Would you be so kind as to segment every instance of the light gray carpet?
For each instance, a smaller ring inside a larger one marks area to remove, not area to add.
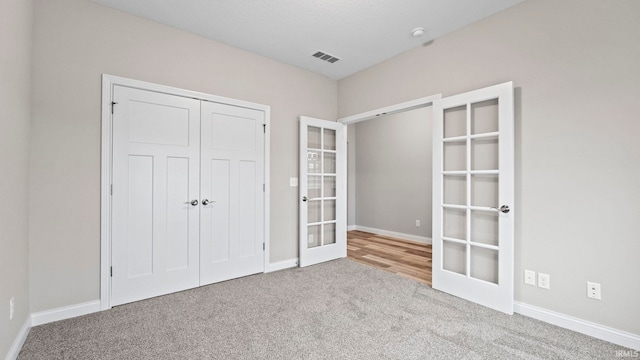
[[[615,358],[616,351],[624,348],[518,315],[508,316],[434,290],[420,283],[345,259],[301,269],[297,268],[252,276],[117,307],[110,310],[32,328],[19,356],[21,360],[32,359],[580,359]]]

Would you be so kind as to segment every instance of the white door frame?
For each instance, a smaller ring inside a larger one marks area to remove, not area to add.
[[[374,119],[380,116],[389,115],[425,107],[432,105],[433,101],[442,98],[442,93],[420,98],[381,108],[357,114],[338,119],[338,122],[346,125],[353,124],[363,121]]]
[[[100,238],[100,310],[106,310],[111,308],[111,278],[110,274],[111,258],[111,204],[112,166],[112,103],[114,86],[118,85],[173,95],[252,109],[264,112],[265,130],[264,157],[264,239],[265,243],[264,260],[265,271],[269,263],[270,239],[270,106],[239,100],[167,86],[115,76],[102,74],[101,142],[101,212],[100,219],[101,223]]]
[[[430,106],[432,106],[433,102],[442,98],[442,94],[436,94],[420,98],[384,107],[338,119],[337,121],[345,125],[349,125],[378,118],[381,116],[390,115],[413,110]],[[348,185],[348,179],[347,184]]]

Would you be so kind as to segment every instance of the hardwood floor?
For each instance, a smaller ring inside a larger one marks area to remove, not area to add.
[[[347,254],[349,259],[382,269],[427,284],[431,286],[431,268],[432,248],[430,244],[426,244],[393,238],[360,231],[347,231]]]

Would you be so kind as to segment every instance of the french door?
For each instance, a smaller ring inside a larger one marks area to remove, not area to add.
[[[113,160],[112,171],[111,302],[113,306],[264,271],[264,192],[264,112],[124,86],[115,85],[113,91]]]
[[[511,82],[437,100],[433,102],[434,120],[433,189],[433,288],[443,291],[509,314],[513,314],[514,161],[513,86]]]
[[[347,145],[346,126],[341,123],[305,117],[300,117],[300,188],[299,216],[300,240],[299,244],[300,266],[302,267],[339,258],[346,257],[347,252],[346,247],[346,152]]]

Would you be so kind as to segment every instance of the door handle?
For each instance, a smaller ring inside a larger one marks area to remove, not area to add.
[[[307,202],[309,199],[308,200],[307,196],[303,196],[302,199],[303,202]]]
[[[510,211],[510,209],[508,205],[503,205],[499,208],[492,207],[490,208],[499,211],[503,213],[509,213]]]
[[[203,199],[202,201],[202,205],[205,206],[206,206],[212,203],[213,203],[217,202],[213,200],[211,201],[207,199]]]
[[[189,202],[186,202],[186,204],[191,204],[193,206],[197,206],[199,202],[197,201],[199,200],[195,199]]]

